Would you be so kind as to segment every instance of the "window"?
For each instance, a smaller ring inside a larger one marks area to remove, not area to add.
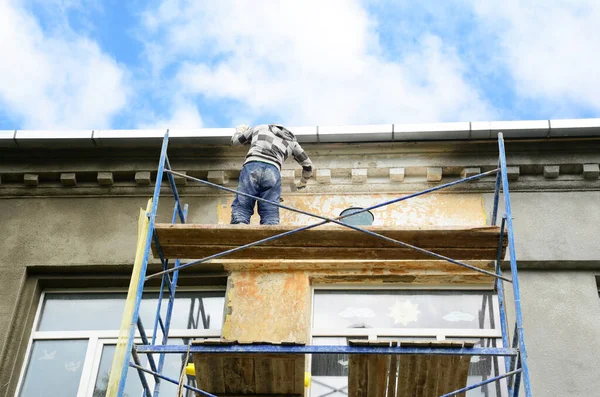
[[[502,343],[497,298],[493,291],[444,289],[429,290],[399,289],[318,289],[314,290],[313,303],[312,343],[316,345],[345,345],[351,339],[386,340],[424,340],[428,339],[474,341],[478,347],[500,347]],[[328,396],[333,397],[347,395],[348,356],[339,355],[312,355],[312,376],[311,393],[312,397]],[[504,372],[504,360],[474,355],[471,362],[468,384],[476,383]],[[497,397],[505,395],[500,392],[506,385],[491,384],[468,392],[467,396]]]
[[[17,394],[20,397],[28,397],[44,395],[90,397],[104,397],[126,298],[125,292],[46,292],[42,296]],[[219,337],[222,320],[225,290],[183,291],[180,287],[173,309],[169,344],[187,344],[191,338]],[[144,293],[140,310],[140,315],[150,338],[158,300],[158,293]],[[165,358],[164,375],[179,379],[185,357],[168,353]],[[136,370],[130,368],[126,386],[126,396],[140,396],[143,390]],[[177,386],[163,381],[160,396],[173,396]],[[166,303],[161,308],[163,319],[166,312]],[[188,382],[194,383],[190,376]]]

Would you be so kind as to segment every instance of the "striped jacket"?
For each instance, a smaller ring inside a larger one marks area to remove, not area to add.
[[[251,127],[243,131],[236,131],[232,138],[232,145],[236,146],[240,146],[251,143],[251,147],[246,157],[244,164],[253,161],[260,161],[274,165],[280,170],[286,158],[290,155],[303,167],[302,176],[305,179],[309,179],[312,175],[312,162],[300,145],[291,131],[280,125],[258,125],[260,126]]]

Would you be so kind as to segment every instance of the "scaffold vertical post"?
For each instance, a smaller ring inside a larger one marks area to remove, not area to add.
[[[516,322],[516,336],[518,341],[519,353],[519,360],[521,365],[522,371],[521,375],[523,380],[524,388],[526,397],[531,397],[531,393],[527,353],[525,344],[520,292],[517,267],[515,241],[513,229],[513,222],[509,188],[507,173],[507,166],[503,134],[499,132],[498,136],[499,154],[500,158],[502,187],[506,217],[508,245],[513,288],[515,310]],[[515,393],[518,393],[518,388],[515,384]]]
[[[122,363],[117,396],[122,397],[124,395],[126,380],[132,351],[134,344],[135,331],[137,327],[137,323],[138,319],[148,262],[149,255],[154,232],[154,225],[159,201],[161,186],[164,170],[169,137],[167,132],[164,137],[161,149],[152,203],[151,210],[147,215],[149,219],[148,231],[145,243],[142,264],[140,271],[140,277],[136,292],[133,314],[129,328],[129,333],[126,348],[127,355],[125,355]]]
[[[164,331],[161,344],[166,345],[168,341],[169,334],[177,286],[179,271],[175,271],[170,282],[169,297],[164,325]],[[177,195],[172,220],[172,224],[175,224],[178,213],[178,209],[182,206]],[[161,374],[164,366],[165,358],[165,354],[160,354],[157,373]],[[187,215],[188,206],[186,203],[183,208],[181,223],[185,223]],[[156,382],[155,386],[153,396],[158,397],[160,392],[160,383]],[[174,268],[178,268],[180,265],[180,259],[177,259],[174,264]]]

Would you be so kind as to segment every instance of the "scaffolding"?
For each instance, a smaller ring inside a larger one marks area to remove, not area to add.
[[[124,317],[124,332],[117,347],[126,353],[116,357],[111,375],[114,387],[112,392],[110,386],[107,396],[123,397],[129,366],[137,370],[146,397],[158,397],[161,384],[165,380],[204,396],[214,396],[209,392],[183,383],[183,376],[179,379],[172,379],[163,374],[165,354],[216,354],[263,354],[278,355],[335,354],[362,355],[388,355],[483,356],[504,357],[505,373],[441,396],[453,396],[506,378],[506,391],[510,397],[518,396],[522,386],[525,396],[531,397],[529,370],[524,335],[515,245],[504,141],[502,133],[498,134],[499,155],[497,168],[397,198],[335,218],[312,213],[243,193],[229,188],[173,171],[167,153],[169,138],[168,131],[163,138],[153,197],[145,213],[147,228],[139,245],[140,263],[138,277],[133,277],[130,288],[132,311]],[[476,347],[466,344],[460,348],[410,345],[372,345],[351,344],[347,346],[331,345],[213,344],[177,345],[168,344],[169,332],[179,273],[183,269],[329,223],[341,226],[385,240],[391,244],[482,273],[496,280],[494,286],[498,296],[502,343],[502,347]],[[497,227],[501,192],[504,205],[504,213],[501,217],[495,265],[495,271],[488,271],[454,259],[364,228],[342,222],[344,218],[488,176],[495,176],[495,187],[491,225]],[[232,193],[246,196],[261,202],[320,219],[319,222],[296,228],[196,260],[184,264],[177,258],[171,267],[161,249],[161,243],[155,229],[155,225],[162,182],[165,175],[174,199],[174,206],[171,224],[186,223],[188,206],[182,204],[175,181],[175,176]],[[155,319],[150,339],[140,318],[139,313],[145,282],[153,278],[160,278],[160,289]],[[513,283],[515,325],[512,342],[509,340],[504,283]],[[147,275],[149,258],[153,242],[162,266],[162,271]],[[506,240],[508,244],[510,277],[504,275],[501,268]],[[140,355],[147,355],[148,366],[141,365]],[[165,318],[161,314],[163,300],[167,306]],[[148,381],[147,375],[154,381],[153,388]],[[141,339],[141,344],[134,343],[136,338]],[[156,340],[160,330],[162,338]]]

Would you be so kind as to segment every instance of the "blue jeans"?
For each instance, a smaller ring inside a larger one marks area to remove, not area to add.
[[[241,171],[239,179],[238,191],[278,203],[280,202],[281,188],[281,179],[279,169],[273,165],[260,162],[254,161],[245,164]],[[254,207],[257,200],[247,197],[237,195],[232,204],[232,211],[231,224],[249,224],[251,216],[254,214]],[[258,213],[260,216],[260,224],[267,225],[279,225],[279,207],[258,201]]]

